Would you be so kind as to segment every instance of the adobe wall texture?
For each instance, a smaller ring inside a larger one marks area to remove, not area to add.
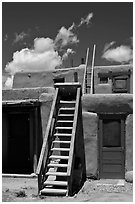
[[[133,127],[132,123],[133,121],[132,117],[133,111],[133,94],[95,94],[91,95],[84,95],[82,98],[82,107],[83,111],[82,114],[83,118],[84,140],[85,146],[86,168],[87,176],[97,176],[98,160],[98,145],[97,141],[98,133],[98,114],[103,113],[112,113],[117,114],[122,113],[127,115],[126,124],[126,171],[129,171],[133,169],[132,161],[133,155],[133,150],[132,152],[133,146],[132,147],[133,136],[132,127]],[[32,89],[27,89],[3,90],[3,100],[22,100],[27,98],[32,99],[32,98],[37,99],[41,102],[41,108],[42,132],[42,136],[44,137],[48,120],[50,113],[52,103],[54,96],[54,88],[34,88]]]
[[[114,66],[95,66],[94,69],[94,81],[95,93],[98,94],[109,93],[107,94],[112,93],[112,88],[113,86],[112,81],[109,77],[108,79],[108,83],[106,84],[104,84],[100,83],[100,79],[99,74],[101,74],[105,76],[106,75],[110,76],[109,72],[111,71],[114,75],[115,74],[119,72],[120,72],[122,76],[122,73],[127,72],[128,72],[129,69],[130,71],[130,93],[133,93],[133,66],[131,65],[116,65]],[[104,89],[105,88],[107,89]]]
[[[2,90],[2,99],[3,101],[14,100],[19,100],[34,99],[39,99],[40,95],[43,93],[54,93],[55,89],[51,87],[45,87],[41,88],[28,88],[14,89],[6,90]]]
[[[98,140],[97,142],[98,134],[98,114],[96,113],[122,113],[126,115],[127,115],[126,124],[126,132],[125,136],[126,140],[126,171],[132,170],[133,169],[132,160],[133,155],[132,146],[132,139],[133,135],[132,130],[132,118],[133,106],[132,101],[133,103],[133,98],[132,94],[124,95],[126,94],[117,95],[107,95],[96,94],[92,95],[84,95],[82,98],[82,106],[83,110],[82,114],[83,120],[84,142],[85,148],[86,170],[87,177],[97,177],[98,163]],[[43,134],[45,134],[46,127],[53,99],[53,94],[48,94],[46,93],[41,96],[39,100],[43,102],[41,108]]]
[[[88,112],[86,111],[82,113],[83,119],[83,125],[84,135],[85,153],[86,167],[86,171],[87,177],[94,176],[96,177],[98,164],[97,161],[98,153],[97,138],[98,122],[98,118],[96,113]]]
[[[113,114],[121,114],[119,113],[125,114],[126,119],[125,124],[126,124],[125,131],[125,146],[126,150],[125,154],[125,171],[129,171],[133,170],[133,114],[132,116],[133,110],[133,95],[131,94],[106,94],[108,95],[102,94],[95,94],[93,95],[84,95],[82,98],[83,116],[83,120],[84,136],[85,144],[86,164],[87,176],[93,175],[96,176],[96,171],[98,167],[98,145],[97,141],[98,133],[98,114],[104,114],[108,113]]]
[[[130,171],[133,170],[133,114],[131,114],[127,116],[126,123],[125,134],[126,138],[125,136],[126,151],[126,158],[125,165],[126,171]]]
[[[42,104],[40,110],[41,115],[42,129],[42,136],[44,139],[44,137],[46,130],[47,125],[50,113],[52,102],[53,102],[54,94],[44,93],[40,96],[39,100]]]
[[[13,86],[13,88],[24,88],[41,87],[54,87],[54,83],[53,79],[55,78],[64,77],[66,83],[67,82],[74,82],[74,72],[77,72],[78,74],[78,80],[82,85],[83,80],[83,76],[84,70],[85,65],[79,65],[81,66],[70,68],[60,69],[50,70],[52,71],[36,72],[26,73],[28,72],[22,73],[16,73],[14,77]]]
[[[124,113],[129,114],[133,112],[133,95],[131,94],[97,94],[89,95],[85,94],[82,99],[82,104],[83,110],[91,112],[100,113]]]

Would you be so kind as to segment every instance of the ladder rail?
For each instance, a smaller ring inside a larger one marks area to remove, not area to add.
[[[68,98],[71,100],[74,99],[74,106],[65,106],[61,105],[61,100],[68,99],[63,90],[67,90],[65,85],[63,84],[56,87],[56,90],[49,117],[47,126],[39,159],[37,170],[36,172],[38,176],[38,192],[42,194],[51,194],[67,195],[71,196],[75,190],[74,184],[76,181],[73,176],[76,170],[75,167],[76,162],[76,158],[80,158],[80,164],[84,163],[83,162],[82,157],[78,151],[78,149],[76,153],[76,148],[78,148],[78,142],[83,136],[82,127],[83,129],[82,123],[80,122],[82,111],[81,104],[81,100],[82,90],[80,85],[75,87],[74,90],[69,87],[70,93],[74,92],[74,96],[72,93],[72,98]],[[60,114],[64,114],[71,115],[71,112],[74,112],[72,118],[59,118]],[[72,123],[72,127],[68,124],[59,124],[64,121]],[[80,169],[79,171],[80,179],[83,172],[81,171],[84,169]],[[51,185],[50,184],[48,178],[53,177]],[[77,181],[78,188],[82,184]],[[66,185],[60,182],[65,182],[66,180]],[[50,186],[48,188],[48,182]],[[55,187],[57,183],[56,190]],[[74,84],[71,85],[74,87]]]
[[[55,116],[56,118],[56,111],[57,105],[56,105],[58,102],[58,94],[59,90],[60,89],[56,88],[55,96],[53,101],[50,114],[47,126],[46,131],[43,142],[43,145],[42,146],[40,155],[37,168],[36,173],[38,176],[38,190],[39,192],[42,188],[42,170],[43,172],[45,168],[41,168],[43,167],[43,161],[45,166],[46,165],[47,157],[47,153],[49,152],[49,148],[47,152],[48,141],[50,136],[50,134],[53,128],[52,125],[52,123],[54,127],[54,125],[53,120]]]
[[[85,65],[84,73],[83,84],[82,91],[84,95],[85,93],[86,89],[85,91],[86,85],[86,80],[87,68],[88,62],[89,52],[89,48],[87,48],[86,60]]]
[[[77,135],[76,136],[77,128],[78,114],[79,110],[79,106],[81,94],[81,88],[78,88],[77,90],[76,103],[75,108],[74,119],[73,126],[72,135],[70,149],[69,155],[68,166],[67,170],[68,184],[68,193],[70,196],[70,192],[72,191],[72,173],[73,167],[74,153],[75,143],[75,139]]]
[[[95,56],[96,46],[94,43],[93,52],[92,62],[92,66],[91,79],[91,94],[94,94],[94,66]]]

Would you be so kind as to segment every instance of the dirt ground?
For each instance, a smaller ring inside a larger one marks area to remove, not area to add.
[[[11,178],[3,177],[2,180],[2,201],[5,202],[133,202],[133,185],[134,184],[125,182],[125,186],[116,186],[99,186],[97,185],[98,181],[96,180],[87,180],[81,190],[77,194],[72,197],[61,197],[43,196],[45,197],[38,196],[37,191],[37,179],[35,178]]]

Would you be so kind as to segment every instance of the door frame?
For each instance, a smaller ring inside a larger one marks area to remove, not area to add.
[[[120,119],[121,121],[121,140],[123,155],[123,161],[122,165],[123,173],[123,177],[125,177],[125,160],[126,154],[125,156],[126,151],[125,140],[125,122],[126,116],[125,114],[121,114],[113,113],[115,114],[109,113],[101,113],[103,114],[98,114],[98,140],[97,138],[98,146],[98,163],[97,176],[99,180],[101,178],[101,174],[102,160],[101,161],[102,155],[102,145],[103,129],[103,120],[106,119],[117,119],[115,120]]]
[[[7,126],[9,122],[8,117],[11,114],[28,114],[29,116],[29,138],[30,142],[29,147],[30,165],[31,173],[35,172],[35,169],[37,165],[37,162],[38,158],[35,159],[37,160],[34,160],[34,154],[36,154],[36,157],[38,157],[37,152],[38,154],[39,138],[39,125],[40,125],[38,121],[39,120],[40,108],[39,104],[34,104],[30,105],[24,104],[23,105],[17,104],[13,104],[9,105],[3,106],[3,114],[5,114],[6,120],[7,122],[6,124]],[[7,139],[7,144],[8,142],[8,138]],[[8,165],[7,168],[8,170]],[[8,133],[7,136],[8,137]],[[4,135],[3,136],[4,138]],[[8,153],[8,150],[7,151]],[[7,157],[8,159],[8,156]]]

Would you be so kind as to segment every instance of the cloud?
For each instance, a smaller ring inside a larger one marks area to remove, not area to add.
[[[63,54],[62,59],[62,60],[66,60],[68,58],[69,54],[74,54],[76,52],[71,49],[69,47],[66,52]]]
[[[13,80],[14,76],[13,75],[9,77],[8,77],[5,83],[4,88],[7,89],[11,89],[13,85]]]
[[[48,70],[52,70],[56,68],[54,67],[61,65],[62,61],[61,57],[59,56],[57,51],[54,50],[54,44],[52,39],[48,38],[36,38],[34,41],[34,49],[30,49],[26,48],[21,50],[22,51],[16,51],[13,55],[13,60],[7,64],[5,70],[11,74],[12,75],[13,75],[17,72],[22,72],[20,71],[28,72],[43,71]]]
[[[80,22],[77,26],[73,21],[72,25],[67,29],[71,31],[75,30],[80,27],[84,24],[88,25],[90,23],[93,16],[93,13],[92,12],[88,14],[86,18],[81,18]]]
[[[76,27],[79,27],[84,24],[88,25],[89,24],[91,19],[92,19],[93,15],[92,11],[91,13],[88,14],[86,18],[81,18],[81,20],[78,26]]]
[[[111,41],[113,42],[107,43],[105,44],[104,48],[104,52],[114,45],[115,43],[115,41]]]
[[[75,34],[71,31],[71,27],[70,26],[67,30],[65,27],[61,27],[61,28],[58,33],[55,39],[55,43],[56,47],[62,48],[68,45],[76,44],[80,41],[77,39],[77,35]]]
[[[4,37],[4,41],[7,41],[8,39],[8,35],[7,33]]]
[[[61,66],[63,61],[70,55],[68,54],[73,54],[76,52],[69,47],[78,43],[79,43],[79,40],[76,33],[75,32],[77,28],[84,24],[88,25],[89,24],[92,17],[93,17],[93,13],[89,13],[86,18],[81,18],[81,20],[79,24],[77,26],[74,22],[68,29],[63,26],[60,29],[54,40],[50,38],[43,38],[45,37],[39,38],[35,38],[33,48],[29,49],[30,48],[25,48],[19,51],[14,52],[13,55],[13,59],[12,61],[7,63],[5,70],[7,72],[12,76],[17,72],[35,72],[49,70],[53,70],[57,67]],[[26,34],[24,31],[19,34],[15,32],[15,38],[13,42],[13,44],[15,44],[19,42],[24,40],[24,38],[28,37],[30,33],[30,29]],[[11,83],[11,77],[7,79],[7,84],[8,86],[10,81]],[[64,53],[63,55],[61,54],[61,55],[58,53]]]
[[[35,38],[34,41],[34,46],[35,52],[40,53],[46,52],[49,51],[53,51],[55,46],[54,43],[55,42],[51,39],[49,38],[45,38],[41,37],[43,38]]]
[[[82,25],[84,24],[88,25],[90,23],[92,16],[93,18],[93,13],[89,13],[86,18],[81,18],[81,20],[79,24],[77,25],[73,22],[71,26],[68,29],[63,26],[59,31],[55,39],[55,44],[57,48],[62,49],[63,47],[79,43],[79,39],[78,39],[76,34],[75,33],[75,32],[77,29],[78,28]]]
[[[132,63],[133,57],[133,51],[130,46],[122,45],[120,46],[119,46],[115,48],[108,49],[103,53],[102,58],[107,59],[105,60],[113,62],[126,63]]]
[[[15,44],[19,42],[25,40],[23,39],[29,36],[29,35],[30,34],[26,33],[23,31],[24,32],[19,33],[21,34],[15,33],[15,39],[13,40],[13,44]]]
[[[55,39],[55,42],[56,46],[60,47],[61,48],[62,48],[68,45],[77,44],[79,41],[79,39],[78,39],[76,34],[73,32],[82,25],[84,24],[88,25],[90,22],[93,16],[93,13],[89,13],[86,18],[81,18],[81,20],[79,24],[77,25],[73,22],[71,26],[67,29],[63,26],[63,28],[62,26],[58,33]]]

